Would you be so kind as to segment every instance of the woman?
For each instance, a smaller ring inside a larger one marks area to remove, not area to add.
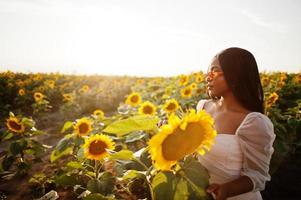
[[[207,92],[211,99],[209,100],[200,100],[197,106],[197,110],[205,109],[215,120],[215,128],[218,133],[212,149],[203,156],[198,157],[199,161],[207,168],[210,176],[207,192],[211,194],[218,200],[258,200],[262,199],[260,191],[265,189],[265,182],[270,180],[269,167],[271,156],[274,150],[272,146],[275,139],[275,135],[273,129],[273,125],[268,117],[264,115],[263,98],[263,93],[258,70],[255,58],[249,51],[239,48],[228,48],[217,54],[213,59],[206,76]]]

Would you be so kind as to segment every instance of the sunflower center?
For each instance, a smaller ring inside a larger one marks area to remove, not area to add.
[[[191,94],[190,93],[190,89],[186,89],[188,90],[185,90],[184,94],[187,95]]]
[[[153,112],[153,108],[150,106],[147,105],[143,107],[143,113],[146,114],[152,114]]]
[[[138,102],[138,97],[139,96],[135,95],[131,97],[131,102],[136,103]]]
[[[18,123],[14,121],[9,121],[9,124],[12,129],[17,130],[21,130],[22,128],[21,124]]]
[[[89,127],[87,123],[83,123],[79,125],[79,132],[82,134],[84,134],[88,132],[89,128]]]
[[[185,131],[181,130],[179,127],[171,134],[166,137],[162,144],[162,153],[163,157],[167,160],[173,161],[181,159],[186,155],[193,153],[196,149],[201,144],[204,139],[204,128],[199,124],[195,122],[188,124]]]
[[[104,153],[105,151],[106,153],[107,144],[105,142],[98,140],[91,142],[91,144],[89,146],[89,153],[93,155],[99,155]]]
[[[176,107],[177,106],[173,103],[171,103],[167,106],[167,110],[174,110]]]

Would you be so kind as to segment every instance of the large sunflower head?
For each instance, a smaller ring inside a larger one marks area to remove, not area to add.
[[[177,100],[173,99],[171,99],[167,101],[166,102],[163,107],[166,112],[169,113],[175,112],[179,107],[179,102],[178,104]]]
[[[88,159],[99,160],[100,160],[108,156],[109,154],[107,151],[107,149],[112,150],[114,150],[115,146],[115,144],[108,136],[101,134],[98,134],[94,135],[85,140],[84,149],[85,155]]]
[[[126,104],[128,104],[134,106],[135,106],[141,103],[142,99],[140,94],[136,92],[131,93],[129,96],[128,96],[126,100]]]
[[[148,101],[144,101],[146,102],[142,103],[138,110],[138,111],[140,114],[153,115],[156,113],[156,109],[157,109],[155,105],[152,103]]]
[[[41,101],[44,97],[44,95],[43,94],[39,92],[35,92],[34,94],[34,98],[36,102],[37,102]]]
[[[97,116],[97,118],[102,119],[104,118],[104,112],[100,109],[96,109],[93,113],[93,115]]]
[[[10,117],[9,119],[8,117],[6,124],[9,130],[10,130],[16,133],[23,133],[25,130],[25,125],[21,122],[20,122],[18,118],[14,117]]]
[[[87,133],[91,132],[92,128],[92,123],[89,119],[84,117],[84,118],[79,119],[74,126],[74,131],[75,129],[76,134],[83,136],[89,134]]]
[[[174,114],[171,114],[168,120],[168,124],[162,126],[157,134],[150,139],[149,144],[149,151],[155,167],[162,170],[171,170],[171,167],[176,164],[177,161],[182,159],[185,156],[193,153],[198,152],[203,155],[206,149],[208,151],[210,150],[216,135],[216,132],[213,128],[213,119],[203,110],[198,113],[194,110],[189,110],[189,112],[185,114],[182,119],[181,119]]]
[[[189,85],[188,87],[186,87],[182,89],[181,90],[181,96],[184,98],[190,98],[192,95],[192,89]]]

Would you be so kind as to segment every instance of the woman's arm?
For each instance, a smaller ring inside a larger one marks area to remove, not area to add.
[[[253,187],[253,183],[249,177],[245,176],[240,176],[239,178],[229,182],[222,184],[216,184],[214,183],[208,186],[207,191],[209,193],[214,193],[216,197],[216,200],[225,200],[226,198],[238,195],[252,191]]]

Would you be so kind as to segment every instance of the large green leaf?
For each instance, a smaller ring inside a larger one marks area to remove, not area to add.
[[[179,179],[176,185],[175,189],[174,200],[187,200],[189,196],[188,185],[187,181],[186,181],[182,178],[180,179]]]
[[[110,157],[114,159],[121,160],[131,160],[135,159],[135,158],[132,151],[128,150],[121,150],[121,151],[111,154]]]
[[[107,172],[103,172],[99,180],[91,179],[93,180],[88,181],[87,185],[87,189],[93,193],[100,193],[106,195],[112,193],[115,186],[115,178],[111,173]]]
[[[156,199],[161,200],[172,200],[174,196],[174,184],[173,180],[177,179],[176,178],[176,176],[171,172],[158,172],[160,173],[156,174],[151,183]]]
[[[59,176],[55,178],[55,183],[60,186],[73,186],[79,184],[79,179],[78,181],[77,176],[68,175],[64,174],[64,175]]]
[[[160,119],[156,116],[141,115],[137,115],[126,119],[116,121],[107,126],[103,131],[103,132],[116,134],[118,136],[122,136],[134,131],[144,130],[145,131],[149,130],[153,130],[157,128],[157,124],[159,120]]]
[[[185,159],[183,163],[180,163],[182,169],[178,172],[187,182],[190,195],[189,199],[203,199],[201,200],[213,199],[206,193],[205,188],[208,186],[209,182],[209,178],[208,171],[201,164],[201,163],[196,160],[191,156],[190,156]]]

